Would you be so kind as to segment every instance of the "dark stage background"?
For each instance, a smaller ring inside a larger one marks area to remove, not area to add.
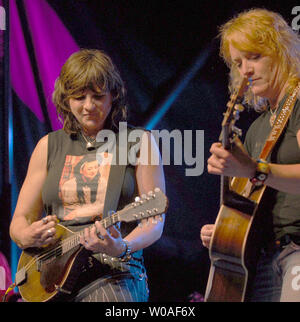
[[[185,175],[186,164],[165,166],[167,193],[170,202],[163,237],[153,245],[145,250],[145,259],[148,270],[151,301],[188,301],[189,294],[196,291],[204,295],[209,266],[208,253],[199,240],[199,232],[202,226],[215,220],[219,205],[219,178],[206,173],[206,164],[211,143],[218,140],[220,125],[228,98],[227,85],[228,70],[218,55],[218,27],[241,10],[253,7],[263,7],[281,13],[290,25],[293,19],[292,8],[297,6],[297,1],[214,1],[128,0],[124,1],[108,0],[69,0],[11,0],[6,2],[6,11],[10,13],[10,27],[5,32],[10,32],[10,55],[6,54],[10,61],[12,90],[10,97],[2,100],[1,129],[7,129],[8,107],[12,108],[13,123],[11,127],[13,150],[6,149],[1,155],[1,199],[7,201],[7,188],[11,187],[11,208],[1,202],[1,248],[11,263],[14,274],[20,250],[10,242],[7,232],[8,224],[16,202],[17,195],[25,176],[30,155],[39,137],[60,126],[54,120],[53,106],[48,102],[53,86],[53,73],[55,78],[63,62],[76,47],[97,48],[106,51],[116,63],[127,86],[130,118],[129,124],[147,126],[154,129],[178,130],[204,130],[204,173],[194,177]],[[246,110],[242,115],[238,125],[245,131],[256,115]],[[8,155],[10,155],[12,176],[9,183],[4,174],[8,172]],[[153,115],[162,110],[157,123],[150,123]],[[63,24],[59,28],[53,25],[53,14]],[[1,146],[6,147],[8,138],[4,133],[1,137]],[[63,41],[62,27],[69,32],[68,41]],[[49,21],[44,15],[49,10]],[[29,72],[25,65],[31,67]]]

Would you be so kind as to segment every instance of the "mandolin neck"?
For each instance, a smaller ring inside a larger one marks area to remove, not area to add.
[[[85,236],[84,235],[84,229],[81,230],[77,232],[76,232],[70,237],[62,241],[62,254],[63,254],[76,247],[80,244],[80,238]],[[112,215],[101,220],[100,222],[103,226],[106,229],[120,221],[120,217],[118,212],[113,214]],[[86,228],[90,229],[95,226],[94,225],[94,223]]]

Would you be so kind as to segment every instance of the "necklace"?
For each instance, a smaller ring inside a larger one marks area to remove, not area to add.
[[[83,133],[82,131],[81,134],[83,138],[86,142],[86,149],[90,151],[95,149],[95,144],[96,138],[92,140],[89,140],[89,137],[86,137]]]
[[[278,105],[274,111],[272,111],[271,107],[270,110],[271,115],[269,121],[272,128],[275,121],[277,115]]]

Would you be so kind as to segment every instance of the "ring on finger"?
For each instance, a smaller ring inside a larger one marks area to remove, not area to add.
[[[98,239],[103,240],[104,240],[104,237],[99,233],[97,233],[97,235]]]
[[[45,216],[42,220],[43,224],[47,224],[48,222],[47,216],[46,218]]]
[[[47,231],[49,235],[52,235],[52,233],[51,229],[48,229]]]

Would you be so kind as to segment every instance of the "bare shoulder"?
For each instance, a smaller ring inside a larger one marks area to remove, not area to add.
[[[35,148],[34,152],[43,154],[46,153],[47,153],[48,147],[48,135],[46,135],[42,137],[38,142]]]
[[[32,154],[29,165],[29,170],[32,169],[39,170],[44,169],[42,170],[46,169],[47,162],[48,148],[48,135],[46,135],[40,139],[37,144]]]
[[[38,142],[36,146],[36,150],[37,148],[40,152],[44,152],[46,151],[47,153],[48,145],[48,134],[44,136],[38,141]]]

